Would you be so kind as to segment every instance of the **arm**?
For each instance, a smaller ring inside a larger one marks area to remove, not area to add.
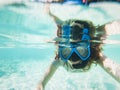
[[[120,64],[119,64],[115,62],[114,62],[105,56],[101,54],[101,59],[99,63],[101,67],[115,79],[120,83]]]
[[[58,66],[56,66],[57,64],[56,63],[59,63],[55,61],[50,66],[46,72],[44,77],[43,77],[42,81],[39,83],[39,85],[38,85],[38,90],[44,90],[45,86],[52,76],[53,76],[58,67]],[[56,65],[55,64],[56,64]]]
[[[104,25],[106,26],[104,27],[106,31],[107,35],[113,35],[120,34],[120,20],[117,20],[113,21]]]
[[[53,14],[51,13],[50,8],[50,3],[46,3],[45,5],[45,9],[46,13],[48,13],[54,20],[57,25],[63,24],[62,23],[63,21],[59,18]]]
[[[57,25],[63,24],[62,23],[63,21],[56,16],[54,15],[50,12],[49,11],[49,15],[53,18]]]

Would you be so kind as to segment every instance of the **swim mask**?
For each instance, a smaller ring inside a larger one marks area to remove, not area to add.
[[[71,35],[71,27],[69,25],[65,25],[65,27],[64,25],[62,29],[63,31],[63,32],[61,36],[63,37],[61,38],[66,38],[66,42],[61,42],[59,46],[59,56],[60,56],[62,60],[66,62],[68,60],[69,60],[72,54],[75,53],[79,56],[82,61],[83,61],[87,60],[90,56],[91,52],[90,51],[90,41],[89,43],[90,39],[90,36],[88,35],[89,31],[87,28],[84,28],[82,32],[82,37],[80,42],[75,43],[69,42],[69,41],[71,37],[70,33]]]

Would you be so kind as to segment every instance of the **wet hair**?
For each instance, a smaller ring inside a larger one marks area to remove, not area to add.
[[[92,37],[94,36],[91,34],[95,33],[95,29],[92,23],[93,22],[88,21],[76,20],[72,22],[74,22],[74,23],[71,27],[72,34],[71,32],[72,36],[71,34],[72,37],[70,37],[74,40],[83,38],[82,37],[83,33],[83,29],[85,29],[85,28],[89,30],[89,34],[91,38]]]
[[[80,62],[77,66],[77,64],[72,66],[77,69],[79,69],[77,68],[85,70],[89,70],[92,64],[93,63],[97,64],[99,61],[97,60],[100,60],[100,56],[99,53],[101,52],[102,48],[103,47],[101,47],[103,43],[102,42],[103,37],[105,40],[106,33],[104,29],[104,25],[102,26],[97,26],[99,27],[94,26],[92,22],[91,21],[81,20],[71,20],[69,23],[71,27],[71,39],[76,40],[81,39],[82,37],[84,27],[85,29],[86,27],[89,31],[89,35],[91,39],[90,46],[91,50],[91,54],[89,58],[87,59],[89,60],[84,61],[83,60],[81,64]],[[70,59],[74,61],[77,60],[81,59],[75,54],[73,54]],[[96,42],[95,41],[100,41],[100,43]],[[65,63],[67,64],[66,61]],[[94,43],[93,41],[94,40]]]
[[[83,29],[81,25],[81,27],[76,24],[75,23],[72,27],[71,25],[71,39],[75,40],[83,38],[82,37],[82,31]]]

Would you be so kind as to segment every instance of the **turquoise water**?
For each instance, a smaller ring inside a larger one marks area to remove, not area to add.
[[[55,48],[54,44],[50,43],[46,43],[45,41],[51,38],[54,38],[56,33],[56,27],[54,22],[53,19],[48,16],[43,10],[44,9],[43,4],[31,3],[26,3],[26,6],[22,5],[18,7],[18,6],[13,5],[13,6],[6,5],[8,6],[0,6],[0,90],[35,90],[38,83],[42,78],[46,69],[52,61],[54,59],[55,49]],[[81,73],[71,73],[67,72],[64,68],[60,67],[56,72],[53,77],[49,82],[46,87],[46,90],[119,90],[120,86],[118,82],[116,81],[102,69],[98,66],[93,66],[91,70],[89,72]],[[100,24],[100,25],[108,22],[114,20],[120,19],[119,13],[120,9],[120,5],[117,3],[100,3],[96,4],[91,4],[90,7],[78,6],[74,6],[54,4],[51,5],[51,10],[54,14],[58,16],[63,20],[76,17],[75,18],[91,20],[96,25]],[[109,44],[108,44],[104,46],[104,50],[103,52],[109,57],[115,61],[119,63],[120,63],[120,55],[119,57],[120,49],[120,45],[118,44],[113,45]],[[109,39],[114,40],[120,40],[120,36],[118,35],[114,35],[116,36],[110,36]]]

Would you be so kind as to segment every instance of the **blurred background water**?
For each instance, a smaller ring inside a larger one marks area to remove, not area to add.
[[[0,8],[0,90],[35,90],[39,81],[43,76],[50,63],[51,63],[54,58],[55,54],[55,45],[51,43],[46,43],[45,41],[49,39],[54,38],[56,35],[56,30],[57,28],[52,18],[47,15],[44,11],[44,4],[40,3],[32,2],[25,2],[27,3],[11,4],[1,5]],[[81,73],[71,73],[67,72],[64,68],[60,67],[57,71],[53,77],[49,82],[46,87],[46,90],[101,90],[119,90],[120,86],[118,82],[116,81],[102,69],[98,66],[93,66],[91,70],[89,72]],[[120,12],[120,4],[118,3],[111,3],[106,2],[102,3],[96,3],[90,4],[90,7],[77,5],[54,4],[51,5],[51,12],[59,17],[63,20],[74,18],[86,20],[91,20],[97,27],[97,25],[101,25],[111,21],[120,19],[119,10]],[[108,45],[104,45],[104,49],[103,53],[109,57],[113,60],[119,63],[120,63],[120,45],[118,44],[106,44]],[[116,40],[120,41],[120,35],[115,35],[108,37],[108,38],[112,40]]]

